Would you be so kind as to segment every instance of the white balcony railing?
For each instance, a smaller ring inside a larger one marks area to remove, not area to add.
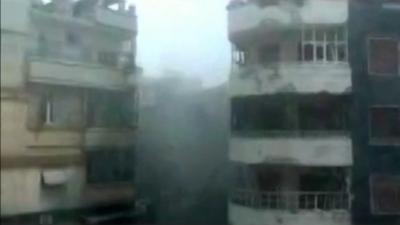
[[[327,211],[332,210],[348,210],[350,207],[349,194],[342,192],[272,192],[266,192],[242,189],[235,189],[231,196],[231,202],[249,207],[276,210],[323,210]]]

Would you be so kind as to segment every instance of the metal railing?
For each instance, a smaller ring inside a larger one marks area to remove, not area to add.
[[[232,135],[242,137],[284,137],[293,138],[297,137],[302,138],[329,137],[345,137],[350,135],[350,132],[347,130],[293,130],[232,130]]]
[[[231,195],[231,201],[238,204],[250,207],[269,209],[292,210],[337,210],[342,209],[347,210],[350,208],[349,195],[343,192],[266,192],[242,189],[235,189]]]

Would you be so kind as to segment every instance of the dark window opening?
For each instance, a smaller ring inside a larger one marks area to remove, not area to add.
[[[278,45],[273,45],[269,46],[264,46],[259,52],[259,63],[265,65],[269,65],[278,62],[280,57],[280,46]]]
[[[384,139],[400,139],[400,108],[394,107],[375,107],[370,109],[370,132],[371,138]]]
[[[320,61],[324,60],[324,50],[323,46],[316,46],[316,60]]]
[[[127,127],[133,125],[135,117],[135,111],[133,102],[129,93],[119,92],[109,92],[93,91],[88,95],[87,104],[87,123],[88,127]]]
[[[349,130],[349,98],[346,96],[329,96],[321,95],[319,96],[305,96],[298,98],[284,98],[280,96],[262,96],[247,98],[237,98],[232,100],[231,108],[232,112],[232,118],[231,127],[233,131],[251,131],[255,132],[260,131],[336,131],[342,132]]]
[[[400,211],[400,176],[378,175],[372,175],[370,179],[370,184],[372,203],[371,207],[374,214],[398,214]]]
[[[131,182],[134,180],[134,165],[131,164],[134,160],[134,151],[130,149],[125,149],[121,150],[117,149],[95,149],[87,151],[87,179],[88,183],[93,184],[106,184],[110,183]]]
[[[369,68],[369,72],[375,74],[394,74],[398,73],[399,65],[399,58],[398,43],[396,40],[386,39],[371,39],[369,42],[369,55],[368,60]]]
[[[304,61],[313,61],[314,57],[314,46],[311,44],[307,44],[305,45],[304,46]]]

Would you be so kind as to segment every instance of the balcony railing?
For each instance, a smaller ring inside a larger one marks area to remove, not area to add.
[[[298,137],[302,138],[313,137],[311,138],[320,137],[336,137],[349,136],[350,132],[347,130],[252,130],[248,131],[244,130],[237,131],[239,130],[233,130],[232,133],[233,136],[248,137],[289,137],[287,138],[294,137]]]
[[[323,210],[327,211],[332,210],[347,210],[350,208],[349,197],[348,193],[338,192],[266,192],[242,189],[235,189],[232,194],[231,201],[237,204],[257,208],[279,210]]]
[[[31,58],[41,59],[72,62],[83,64],[99,65],[107,67],[113,69],[121,69],[125,73],[132,73],[135,69],[134,57],[132,53],[122,51],[106,52],[102,52],[104,56],[100,57],[99,54],[101,52],[91,50],[93,49],[80,47],[76,46],[76,47],[67,46],[61,42],[51,42],[53,43],[43,45],[33,49],[28,53]]]

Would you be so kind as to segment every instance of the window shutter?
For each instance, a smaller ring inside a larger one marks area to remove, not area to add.
[[[36,130],[40,129],[43,125],[46,111],[45,105],[45,101],[44,97],[39,94],[34,93],[30,95],[29,94],[28,101],[27,124],[28,129],[32,130]]]

